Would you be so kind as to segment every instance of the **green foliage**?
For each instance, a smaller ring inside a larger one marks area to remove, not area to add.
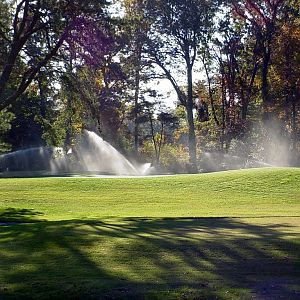
[[[1,110],[3,111],[0,111],[0,153],[7,152],[10,150],[11,150],[11,145],[5,141],[2,137],[6,135],[7,133],[11,128],[11,123],[14,118],[14,114],[5,110]]]
[[[28,93],[24,94],[10,110],[14,115],[14,119],[12,120],[11,127],[7,135],[7,141],[12,144],[12,149],[16,150],[28,147],[35,147],[43,145],[43,140],[41,139],[42,129],[39,123],[37,122],[36,117],[40,115],[41,102],[34,90],[33,90]]]
[[[187,166],[189,161],[188,152],[186,148],[182,145],[176,145],[168,143],[164,145],[161,151],[160,161],[160,165],[166,170],[172,173],[186,173],[189,171],[188,170]]]
[[[141,155],[147,160],[151,160],[158,170],[158,172],[183,173],[188,173],[188,161],[189,163],[188,153],[187,149],[181,144],[163,143],[161,147],[160,155],[159,159],[159,163],[157,163],[155,155],[155,150],[153,144],[153,142],[149,140],[144,142],[140,149],[141,151]],[[156,136],[157,141],[160,141],[161,137],[160,134]]]
[[[0,106],[8,109],[0,115],[0,151],[40,145],[70,146],[82,128],[91,128],[119,148],[131,152],[134,140],[135,156],[141,146],[141,152],[167,170],[175,170],[174,161],[179,169],[185,170],[186,158],[183,152],[189,150],[190,160],[196,162],[196,156],[207,151],[235,154],[242,153],[265,160],[269,157],[266,140],[273,148],[284,141],[288,153],[293,156],[291,163],[298,166],[300,155],[300,108],[299,5],[297,1],[224,1],[189,0],[147,1],[128,0],[112,2],[91,0],[87,1],[37,1],[26,0],[19,2],[3,0],[0,4]],[[175,91],[179,104],[174,111],[156,104],[164,101],[164,96],[155,91],[155,81],[167,78]],[[17,7],[20,11],[14,25],[13,20]],[[271,127],[279,128],[277,137]],[[271,120],[267,125],[266,116]]]
[[[41,136],[42,138],[45,142],[47,146],[53,146],[60,147],[64,146],[65,139],[66,137],[65,118],[63,112],[60,112],[60,113],[56,118],[51,120],[45,119],[40,120],[39,123],[41,124],[43,132]]]

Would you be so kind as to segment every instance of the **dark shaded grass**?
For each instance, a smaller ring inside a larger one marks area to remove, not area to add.
[[[227,218],[113,218],[93,220],[47,221],[36,222],[40,212],[29,210],[6,209],[1,214],[5,219],[0,228],[0,299],[7,299],[232,299],[246,299],[254,297],[264,299],[300,299],[300,249],[299,226],[284,222],[278,216],[276,224],[268,222],[269,217],[261,224],[252,223],[251,219]],[[298,217],[294,217],[295,223],[299,224]]]
[[[30,223],[39,221],[43,220],[39,218],[44,215],[42,214],[44,213],[37,212],[32,209],[26,209],[6,208],[8,209],[4,209],[0,210],[0,224],[5,225],[13,223],[25,223],[29,222]]]

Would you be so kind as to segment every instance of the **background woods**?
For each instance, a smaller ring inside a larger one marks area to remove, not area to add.
[[[213,0],[195,0],[139,1],[133,0],[107,1],[27,0],[11,1],[7,0],[0,3],[0,152],[4,153],[15,150],[44,145],[70,148],[83,128],[92,129],[131,158],[151,162],[163,171],[174,172],[191,172],[265,165],[300,165],[300,5],[298,0],[233,0],[229,1]]]

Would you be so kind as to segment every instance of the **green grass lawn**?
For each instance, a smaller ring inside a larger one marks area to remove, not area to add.
[[[224,172],[206,174],[140,178],[44,178],[0,179],[0,299],[143,299],[278,299],[300,299],[300,169],[254,169],[252,170]]]

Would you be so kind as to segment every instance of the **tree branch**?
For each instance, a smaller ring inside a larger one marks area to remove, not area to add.
[[[182,103],[182,105],[186,106],[186,100],[176,81],[172,75],[171,74],[169,70],[168,71],[162,62],[161,62],[157,56],[154,56],[155,60],[154,62],[163,70],[166,76],[166,77],[171,83],[176,92],[180,102]]]
[[[205,52],[202,57],[202,61],[205,71],[208,83],[209,96],[212,110],[213,116],[215,121],[218,127],[220,124],[220,123],[216,115],[216,112],[214,104],[213,94],[211,86],[211,79],[209,75],[209,73],[205,60]]]
[[[30,84],[42,67],[43,67],[48,63],[51,58],[57,54],[57,52],[63,43],[65,39],[65,34],[63,34],[52,50],[34,67],[33,67],[24,74],[17,90],[10,96],[3,100],[0,104],[0,111],[2,110],[11,104],[15,103],[19,96],[21,96]]]

